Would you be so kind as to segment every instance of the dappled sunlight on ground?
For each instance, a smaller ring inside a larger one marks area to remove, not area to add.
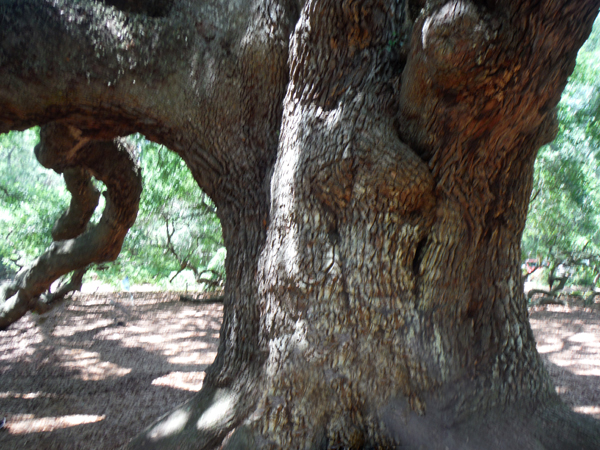
[[[83,380],[100,380],[112,377],[117,377],[126,375],[131,372],[132,368],[122,368],[117,365],[107,361],[102,361],[98,352],[87,352],[81,349],[61,349],[57,352],[57,356],[60,361],[60,365],[71,371],[78,373],[77,377]]]
[[[222,311],[221,304],[203,305],[180,301],[177,293],[134,293],[134,302],[130,301],[128,294],[106,293],[93,295],[80,295],[42,316],[30,314],[0,333],[0,419],[6,416],[8,425],[0,434],[0,449],[113,449],[121,446],[155,420],[192,396],[201,389],[206,369],[216,355]]]
[[[536,338],[538,350],[544,359],[555,384],[556,390],[566,403],[577,412],[589,414],[600,420],[600,305],[593,305],[587,308],[580,302],[571,301],[568,305],[558,305],[536,306],[530,310],[530,322]]]
[[[105,416],[85,415],[74,415],[58,417],[43,417],[35,418],[31,415],[23,414],[22,415],[16,414],[7,425],[8,432],[12,434],[18,434],[48,432],[53,431],[57,429],[98,422],[104,420]]]
[[[179,295],[174,293],[138,293],[133,293],[134,303],[130,302],[128,294],[110,293],[79,296],[43,316],[29,314],[0,334],[0,419],[7,417],[7,426],[0,434],[0,449],[109,450],[119,448],[158,418],[193,396],[201,388],[206,369],[216,355],[222,312],[221,304],[205,305],[179,301]],[[556,306],[534,307],[529,313],[539,350],[546,362],[559,394],[575,411],[600,418],[600,309]]]

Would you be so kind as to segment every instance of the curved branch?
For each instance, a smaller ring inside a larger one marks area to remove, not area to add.
[[[72,197],[70,205],[68,209],[56,222],[52,231],[52,237],[54,241],[57,241],[74,238],[84,231],[95,210],[98,205],[100,193],[93,185],[89,173],[84,169],[78,167],[66,169],[63,175],[67,188]]]
[[[106,205],[100,222],[74,238],[53,242],[45,252],[29,266],[19,271],[14,280],[4,285],[0,294],[0,329],[5,328],[23,315],[29,310],[39,306],[38,298],[59,277],[75,270],[81,270],[90,264],[114,260],[119,254],[124,238],[136,219],[142,187],[141,175],[132,155],[133,149],[122,140],[106,141],[91,141],[82,145],[75,128],[62,124],[54,123],[42,128],[41,141],[36,150],[37,159],[46,166],[60,171],[78,167],[81,171],[77,176],[88,173],[105,183],[107,188]],[[48,297],[42,302],[45,309],[53,297]],[[78,220],[79,225],[84,221]]]

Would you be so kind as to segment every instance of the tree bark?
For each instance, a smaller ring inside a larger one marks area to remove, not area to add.
[[[160,12],[146,10],[137,2],[5,2],[0,10],[0,80],[0,129],[16,129],[61,118],[91,140],[139,131],[182,155],[199,184],[216,203],[227,250],[224,316],[218,354],[199,395],[154,424],[130,444],[130,449],[211,448],[244,449],[424,448],[433,449],[597,449],[600,445],[599,423],[574,413],[560,403],[536,350],[521,283],[520,248],[537,148],[555,137],[555,107],[598,10],[598,1],[413,1],[257,0],[253,2],[157,2]],[[69,51],[62,61],[40,50],[51,46]],[[23,59],[21,35],[30,35]]]

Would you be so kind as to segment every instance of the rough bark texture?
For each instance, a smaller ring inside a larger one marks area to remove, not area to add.
[[[106,139],[136,131],[168,146],[185,160],[198,183],[216,202],[228,253],[223,323],[218,355],[198,396],[149,428],[129,445],[133,449],[202,448],[255,449],[397,448],[458,449],[597,449],[600,445],[600,425],[571,412],[559,402],[535,348],[520,279],[520,248],[537,148],[555,137],[557,102],[598,10],[598,1],[414,1],[257,0],[253,2],[158,1],[147,7],[137,1],[57,1],[0,3],[0,131],[58,120],[81,131],[83,139]]]

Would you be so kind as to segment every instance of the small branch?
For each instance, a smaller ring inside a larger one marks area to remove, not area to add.
[[[9,258],[10,261],[17,266],[20,271],[24,266],[18,263],[19,259]],[[12,234],[12,231],[11,232]],[[9,234],[10,236],[10,233]]]
[[[83,277],[87,271],[88,267],[85,267],[74,272],[69,282],[60,286],[58,290],[54,293],[42,294],[37,301],[33,310],[41,314],[47,312],[53,308],[70,293],[76,291],[80,291],[82,286],[82,281]]]
[[[196,281],[198,284],[202,284],[203,283],[213,287],[219,286],[221,280],[212,280],[204,278],[197,278]]]
[[[181,266],[180,270],[179,270],[170,278],[169,282],[172,282],[181,272],[187,268],[187,264],[186,266],[185,264]]]
[[[538,189],[531,198],[530,200],[530,204],[534,202],[540,193],[541,191],[541,189]]]

